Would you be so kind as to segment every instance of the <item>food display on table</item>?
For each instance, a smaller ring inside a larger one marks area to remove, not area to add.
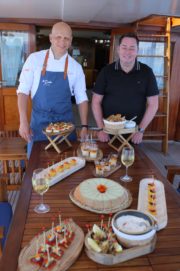
[[[109,214],[108,222],[105,222],[105,216],[101,214],[101,220],[100,225],[96,224],[92,225],[87,225],[88,232],[85,237],[85,251],[88,257],[94,261],[101,264],[106,265],[113,265],[124,262],[131,259],[150,253],[155,249],[156,239],[155,233],[150,240],[149,238],[148,243],[135,246],[124,246],[124,240],[119,237],[116,231],[114,231],[114,225],[117,218],[116,214],[113,219],[111,223],[112,214]],[[133,210],[127,210],[128,212]],[[133,238],[132,234],[130,237]]]
[[[125,116],[120,115],[122,114],[117,114],[115,115],[110,115],[108,118],[104,119],[103,120],[104,124],[104,128],[110,130],[112,129],[113,130],[115,129],[116,130],[124,128],[126,121]]]
[[[85,142],[82,142],[77,150],[77,153],[79,157],[82,157],[88,161],[94,161],[98,159],[101,159],[103,155],[102,151],[99,149],[97,144],[93,142],[89,141]]]
[[[64,133],[69,131],[74,128],[74,125],[71,123],[62,122],[59,122],[55,123],[50,123],[44,130],[45,132],[49,134],[53,134]]]
[[[50,183],[49,186],[51,186],[62,180],[71,174],[84,167],[86,162],[83,158],[77,157],[69,157],[64,160],[54,164],[51,166],[45,169],[44,170],[44,175],[45,173],[47,180],[48,178]]]
[[[45,270],[60,271],[64,271],[68,269],[76,259],[79,255],[82,249],[84,241],[84,235],[82,230],[74,223],[72,219],[68,219],[63,221],[61,219],[61,215],[59,215],[59,219],[58,223],[52,222],[51,229],[47,230],[43,229],[41,233],[34,237],[28,245],[22,249],[19,258],[18,266],[20,271]]]
[[[92,225],[92,230],[88,224],[87,226],[88,230],[88,234],[86,238],[86,244],[93,250],[100,253],[103,253],[115,255],[122,252],[123,248],[122,247],[116,238],[116,237],[112,230],[111,223],[111,217],[112,215],[110,213],[109,219],[107,225],[104,223],[103,222],[104,217],[102,214],[101,219],[101,226],[99,226],[96,224]]]
[[[131,195],[128,190],[123,187],[118,183],[106,178],[91,178],[93,179],[88,179],[80,183],[75,189],[71,191],[70,196],[71,200],[77,205],[82,208],[93,212],[100,213],[113,213],[126,208],[131,205],[132,199]]]
[[[157,222],[158,230],[162,229],[162,228],[166,227],[168,219],[167,216],[167,211],[165,194],[164,187],[163,183],[158,180],[156,180],[152,178],[147,178],[142,180],[141,180],[139,188],[138,205],[138,210],[148,213],[154,217]]]
[[[152,217],[145,213],[137,210],[133,210],[129,209],[130,210],[124,210],[119,212],[115,214],[112,220],[112,227],[117,237],[121,242],[121,244],[125,247],[129,248],[130,247],[146,245],[150,243],[155,237],[156,233],[156,223],[154,219]]]
[[[125,124],[124,128],[129,129],[137,127],[136,126],[136,122],[134,121],[126,121]]]
[[[123,116],[120,114],[116,114],[114,115],[110,115],[107,119],[108,121],[115,122],[125,121],[125,116]]]
[[[104,158],[100,160],[96,160],[95,163],[95,171],[94,169],[93,173],[96,177],[100,176],[103,177],[107,177],[113,173],[118,169],[119,169],[121,165],[119,161],[118,160],[118,154],[112,153],[106,158]]]

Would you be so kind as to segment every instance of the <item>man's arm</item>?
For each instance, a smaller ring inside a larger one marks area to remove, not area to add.
[[[92,110],[96,123],[98,127],[98,128],[102,129],[104,125],[103,122],[103,117],[102,106],[101,106],[103,98],[103,95],[95,94],[94,92],[92,99]],[[100,141],[105,142],[106,142],[110,139],[109,138],[108,134],[103,131],[99,131],[98,133],[98,137]]]
[[[146,110],[144,114],[143,118],[139,125],[139,128],[146,129],[146,128],[152,120],[154,117],[158,109],[158,95],[154,95],[156,96],[147,97],[147,103]],[[143,134],[142,132],[138,132],[133,135],[132,140],[133,143],[138,144],[142,142]]]
[[[29,96],[25,94],[21,93],[19,93],[18,96],[18,106],[20,121],[19,134],[20,134],[22,138],[24,138],[27,142],[31,140],[32,134],[32,130],[31,132],[30,127],[28,121],[27,112],[28,104],[28,100]]]
[[[78,105],[79,112],[81,123],[81,125],[88,125],[88,101],[85,101],[79,104]],[[80,135],[81,137],[81,139],[86,139],[87,134],[88,130],[88,128],[86,127],[82,127]]]

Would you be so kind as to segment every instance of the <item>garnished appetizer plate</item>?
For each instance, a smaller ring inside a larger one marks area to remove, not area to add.
[[[29,244],[22,249],[20,254],[18,263],[19,271],[34,271],[39,270],[63,271],[68,270],[71,265],[75,262],[81,251],[84,243],[84,234],[81,228],[77,225],[71,220],[69,220],[67,225],[67,222],[64,227],[62,222],[61,226],[59,225],[48,231],[44,232],[40,235],[35,237],[31,240]]]
[[[57,163],[45,169],[44,170],[45,175],[46,175],[50,182],[50,186],[51,186],[62,180],[73,173],[84,167],[86,162],[85,159],[78,157],[69,157],[64,160]]]
[[[163,183],[158,180],[157,180],[150,178],[145,178],[147,179],[142,179],[140,182],[139,190],[138,203],[138,210],[149,213],[151,215],[152,215],[157,222],[157,230],[159,230],[165,228],[167,224],[168,220],[167,214],[166,199],[165,194],[164,187]]]
[[[74,124],[70,123],[62,122],[59,122],[55,123],[50,123],[47,127],[43,129],[43,133],[49,136],[53,136],[61,134],[64,135],[68,133],[69,133],[75,129],[75,128]]]
[[[101,149],[98,149],[97,151],[97,155],[94,157],[88,154],[87,155],[83,155],[81,148],[82,147],[78,147],[77,152],[78,157],[84,158],[87,162],[94,162],[94,161],[102,159],[103,155],[103,153]]]
[[[134,258],[140,257],[140,256],[151,253],[155,248],[156,240],[156,235],[151,242],[145,245],[137,246],[135,246],[131,248],[124,248],[118,240],[111,227],[108,226],[103,223],[100,228],[98,225],[94,224],[92,228],[88,232],[85,237],[85,251],[88,257],[95,262],[105,265],[109,265],[109,266],[118,264]]]
[[[115,172],[121,167],[121,163],[118,161],[116,165],[117,166],[110,167],[110,169],[108,170],[103,170],[101,174],[101,171],[97,171],[96,167],[98,167],[98,165],[95,165],[95,169],[93,171],[93,175],[96,177],[106,177],[104,178],[108,177]],[[99,167],[102,167],[102,165],[99,165]]]

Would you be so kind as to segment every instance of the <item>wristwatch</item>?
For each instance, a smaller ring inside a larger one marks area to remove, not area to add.
[[[145,129],[139,127],[138,130],[138,132],[143,133],[144,133]]]

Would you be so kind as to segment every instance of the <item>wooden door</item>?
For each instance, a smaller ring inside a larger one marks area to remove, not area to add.
[[[21,70],[24,63],[27,57],[31,52],[35,51],[35,28],[32,26],[20,24],[12,24],[0,23],[0,130],[4,131],[11,130],[18,130],[19,124],[19,119],[17,103],[17,99],[16,90],[19,82],[18,81]],[[29,101],[28,113],[30,114],[31,106]]]

